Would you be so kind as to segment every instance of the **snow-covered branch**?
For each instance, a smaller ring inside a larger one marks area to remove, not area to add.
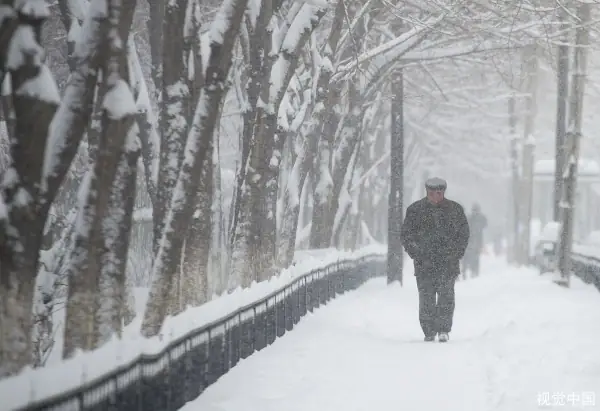
[[[430,19],[427,23],[412,29],[394,39],[372,49],[362,54],[348,63],[340,65],[336,73],[331,81],[337,81],[346,73],[358,67],[359,65],[372,60],[383,55],[386,60],[396,60],[400,58],[423,41],[428,30],[432,27],[444,20],[445,15]]]

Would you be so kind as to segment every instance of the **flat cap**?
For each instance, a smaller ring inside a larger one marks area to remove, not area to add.
[[[447,182],[443,179],[437,177],[433,177],[426,180],[425,185],[426,188],[432,190],[446,190],[447,186]]]

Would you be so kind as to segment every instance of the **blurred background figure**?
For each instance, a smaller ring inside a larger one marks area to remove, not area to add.
[[[483,232],[487,225],[487,219],[481,211],[481,207],[478,203],[474,203],[472,207],[471,213],[468,217],[468,220],[470,232],[469,242],[463,259],[463,268],[462,273],[463,279],[467,279],[467,271],[470,271],[472,277],[477,277],[479,273],[480,257],[484,244]]]
[[[498,257],[504,254],[504,235],[500,229],[496,229],[494,232],[492,239],[494,255]]]

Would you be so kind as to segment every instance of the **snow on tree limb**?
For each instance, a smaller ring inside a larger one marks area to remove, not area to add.
[[[136,2],[122,3],[118,0],[106,0],[107,26],[103,31],[102,66],[103,77],[101,86],[103,98],[101,102],[101,126],[96,156],[89,174],[89,187],[86,198],[81,205],[82,218],[76,230],[76,240],[69,270],[70,282],[69,286],[65,327],[65,343],[63,355],[67,358],[73,355],[77,349],[92,350],[108,340],[112,334],[121,332],[125,301],[125,271],[133,206],[137,160],[140,152],[137,133],[134,128],[136,107],[129,85],[129,71],[126,47]]]
[[[136,113],[136,105],[129,87],[124,80],[119,79],[105,95],[102,104],[102,108],[110,119],[115,120],[120,120],[127,116],[130,116]]]
[[[142,149],[142,157],[145,170],[145,179],[147,189],[153,204],[156,202],[156,187],[158,180],[158,175],[160,152],[160,139],[157,132],[157,128],[156,119],[151,104],[147,85],[142,70],[133,36],[130,36],[128,50],[128,54],[132,70],[134,89],[137,94],[136,99],[136,105],[138,113],[137,117],[137,121]]]
[[[290,26],[284,39],[277,59],[273,65],[270,78],[271,82],[269,94],[269,105],[274,110],[278,110],[289,83],[295,71],[301,48],[303,47],[312,32],[328,10],[310,5],[304,5]]]
[[[267,280],[273,271],[277,254],[277,217],[280,213],[277,204],[278,182],[281,169],[282,152],[286,139],[286,133],[280,126],[286,123],[286,106],[283,102],[302,55],[302,49],[328,9],[304,3],[299,9],[294,3],[285,15],[294,19],[290,22],[287,18],[274,30],[271,37],[263,40],[256,47],[280,45],[276,52],[272,52],[273,60],[263,62],[262,71],[270,75],[257,78],[261,83],[262,92],[256,108],[251,115],[254,122],[251,129],[245,130],[244,139],[248,145],[250,154],[244,163],[245,177],[243,181],[239,206],[239,219],[233,237],[232,275],[246,287],[253,281]]]
[[[182,165],[168,210],[163,233],[153,267],[152,284],[141,331],[144,336],[153,336],[159,333],[166,315],[168,297],[171,290],[174,272],[180,259],[184,240],[180,233],[184,232],[194,212],[194,203],[197,195],[201,174],[207,151],[212,140],[221,100],[224,96],[225,83],[232,63],[232,55],[248,0],[226,0],[221,6],[219,13],[211,26],[211,52],[206,71],[206,79],[195,112],[193,124],[188,136]]]
[[[324,9],[330,8],[332,6],[333,2],[329,0],[302,0],[304,4]]]
[[[362,18],[374,7],[374,3],[382,0],[367,0],[363,2],[363,3],[360,9],[356,14],[355,18],[353,20],[347,30],[342,33],[339,42],[340,47],[344,47],[346,42],[351,36],[351,34],[355,32],[356,29],[363,20]]]
[[[57,104],[60,102],[60,95],[52,74],[47,66],[43,65],[40,69],[39,75],[32,79],[30,79],[20,85],[18,89],[14,90],[14,93],[26,97],[32,98],[50,103]]]
[[[156,186],[158,182],[158,172],[160,153],[160,140],[156,128],[156,118],[154,114],[150,100],[150,96],[139,59],[134,37],[130,35],[128,50],[128,54],[132,70],[134,89],[138,114],[137,119],[140,140],[142,147],[142,160],[144,164],[146,187],[153,205],[156,201]]]
[[[504,43],[500,43],[496,41],[490,41],[483,44],[478,44],[460,45],[451,47],[447,46],[437,49],[415,50],[407,52],[402,58],[407,61],[416,60],[420,61],[435,60],[461,56],[476,53],[481,53],[487,51],[506,49],[506,50],[515,49],[514,45]]]
[[[445,14],[428,20],[427,23],[413,28],[399,36],[362,54],[351,61],[338,67],[337,73],[333,76],[332,81],[338,81],[342,75],[351,71],[361,64],[369,61],[383,54],[387,60],[395,60],[402,56],[417,45],[424,40],[423,34],[429,31],[434,26],[440,23],[445,18]]]
[[[32,18],[37,19],[43,19],[49,17],[50,14],[45,0],[15,0],[14,3],[14,8],[20,13]]]
[[[191,91],[189,87],[189,70],[187,66],[190,50],[189,38],[185,37],[185,23],[189,0],[179,2],[168,2],[165,6],[165,18],[163,26],[161,87],[159,130],[160,130],[160,150],[156,200],[153,204],[153,252],[157,251],[169,204],[182,162],[184,149],[189,128],[189,114],[191,110]]]
[[[57,108],[58,96],[56,85],[45,63],[45,51],[38,41],[41,37],[42,25],[48,13],[46,1],[19,1],[16,10],[5,4],[0,9],[0,64],[3,82],[5,70],[10,73],[12,105],[15,121],[11,134],[9,163],[0,180],[3,209],[0,225],[0,302],[0,377],[17,372],[32,361],[32,317],[34,288],[40,249],[47,212],[38,210],[39,184],[43,174],[44,143],[47,139],[48,129]]]
[[[94,6],[89,7],[81,32],[81,36],[75,46],[74,55],[76,62],[76,70],[72,72],[66,87],[63,98],[53,119],[46,145],[42,184],[42,189],[45,193],[44,202],[51,203],[77,151],[78,146],[89,124],[93,108],[94,90],[97,78],[99,65],[98,54],[100,43],[100,32],[102,23],[106,17],[106,11],[98,4],[104,1],[96,1]]]

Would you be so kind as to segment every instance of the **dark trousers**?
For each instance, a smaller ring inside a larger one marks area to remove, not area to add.
[[[449,273],[435,273],[428,275],[424,273],[416,277],[419,294],[419,318],[422,330],[426,336],[433,336],[437,333],[443,332],[448,333],[451,331],[455,306],[455,295],[454,288],[456,276]]]

